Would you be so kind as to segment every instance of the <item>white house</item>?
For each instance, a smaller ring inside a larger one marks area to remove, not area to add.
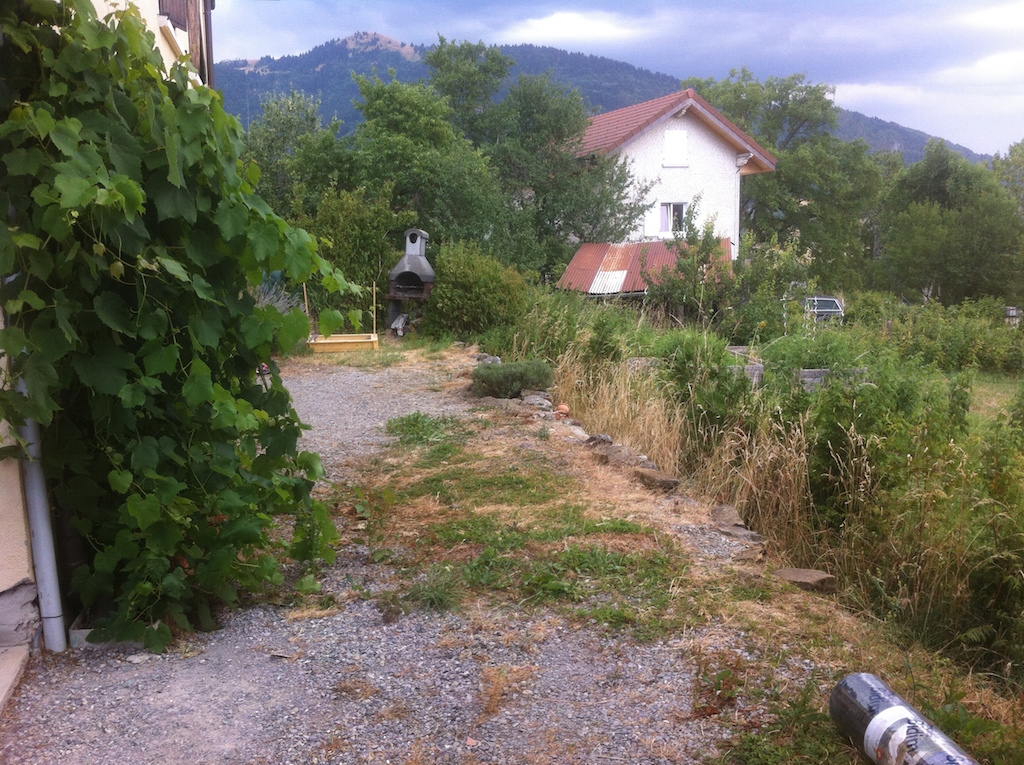
[[[658,99],[594,116],[584,139],[580,155],[615,154],[629,161],[637,180],[652,184],[648,200],[652,205],[630,238],[634,245],[645,241],[651,256],[666,250],[663,241],[673,239],[673,228],[679,225],[688,207],[697,196],[701,197],[695,220],[699,227],[711,220],[730,258],[736,258],[740,237],[740,185],[742,176],[774,171],[776,162],[773,156],[690,88]],[[558,286],[596,294],[643,291],[646,286],[636,271],[640,259],[626,256],[622,243],[585,243],[571,263]],[[616,288],[616,278],[609,275],[613,272],[622,274],[621,288]],[[606,256],[615,262],[604,263]]]

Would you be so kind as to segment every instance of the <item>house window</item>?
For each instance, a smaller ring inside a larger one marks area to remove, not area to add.
[[[668,167],[683,167],[688,165],[688,139],[686,130],[666,130],[664,134],[664,147],[663,166]]]
[[[660,231],[667,233],[682,230],[687,208],[687,203],[661,203],[660,208],[661,216]]]
[[[159,0],[159,14],[167,17],[175,27],[184,30],[188,30],[188,0]]]

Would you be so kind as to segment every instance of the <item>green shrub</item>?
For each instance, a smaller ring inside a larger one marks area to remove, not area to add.
[[[726,340],[712,333],[692,330],[678,330],[664,334],[653,343],[653,355],[666,360],[666,372],[676,398],[690,408],[694,426],[708,444],[712,443],[727,425],[739,418],[744,398],[751,387],[737,358],[727,350]]]
[[[483,396],[487,395],[499,398],[512,398],[518,396],[524,390],[545,390],[553,384],[554,376],[551,368],[544,360],[534,359],[533,360],[500,364],[481,364],[474,370],[473,377],[474,388],[478,395]]]
[[[515,270],[504,266],[497,260],[483,253],[477,244],[459,243],[442,246],[436,265],[436,282],[429,299],[423,331],[435,336],[448,333],[464,338],[482,334],[495,327],[513,324],[524,312],[527,306],[528,286],[524,278]]]

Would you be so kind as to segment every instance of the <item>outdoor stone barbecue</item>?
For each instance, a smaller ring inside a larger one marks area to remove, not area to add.
[[[403,313],[403,302],[408,301],[424,302],[428,300],[436,278],[434,270],[426,258],[426,244],[429,240],[428,232],[418,229],[410,229],[405,232],[406,247],[404,256],[389,273],[388,312],[388,324],[393,324]]]

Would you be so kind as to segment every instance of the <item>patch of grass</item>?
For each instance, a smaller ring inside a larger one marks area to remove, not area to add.
[[[521,559],[508,554],[501,554],[493,548],[485,548],[482,553],[464,565],[462,572],[463,580],[468,587],[479,590],[488,590],[499,591],[506,590],[513,586],[514,580],[522,564]]]
[[[427,469],[439,466],[453,460],[459,455],[468,435],[467,430],[457,418],[449,417],[435,417],[419,412],[388,420],[385,430],[390,435],[395,436],[399,445],[405,447],[427,447],[426,451],[420,454],[414,465],[420,468]]]
[[[540,541],[552,541],[563,538],[584,536],[596,534],[634,534],[641,535],[654,534],[653,530],[640,524],[620,518],[608,517],[596,519],[586,517],[584,506],[577,504],[563,504],[553,508],[546,513],[544,527],[534,537]]]
[[[430,530],[437,542],[450,547],[461,544],[479,544],[498,552],[502,552],[521,548],[526,544],[528,537],[527,533],[521,530],[515,525],[499,525],[496,516],[469,514],[464,517],[432,525]]]
[[[604,604],[591,608],[577,609],[577,615],[584,619],[592,620],[604,626],[614,628],[625,628],[635,625],[639,618],[634,608],[617,604]]]
[[[556,560],[547,560],[530,564],[523,570],[520,587],[524,597],[524,602],[538,602],[551,599],[559,599],[578,600],[581,596],[579,589],[572,574],[564,564]]]
[[[1001,412],[1006,412],[1008,405],[1021,386],[1021,379],[1016,376],[983,372],[976,374],[972,388],[972,398],[970,412],[975,424],[994,421]]]
[[[467,465],[463,462],[445,467],[405,487],[402,493],[407,498],[426,496],[435,496],[443,503],[471,509],[486,505],[501,505],[524,506],[543,504],[552,501],[561,495],[563,482],[551,468],[536,461],[536,463]]]
[[[418,411],[411,414],[390,419],[387,423],[385,429],[386,434],[397,437],[398,444],[405,446],[417,446],[434,445],[447,441],[460,434],[460,427],[457,418],[445,417],[437,418]]]
[[[363,350],[332,354],[334,363],[339,366],[361,369],[377,370],[389,368],[405,360],[405,354],[399,349],[382,345],[378,350]]]
[[[790,704],[771,707],[774,721],[757,730],[744,732],[727,744],[724,753],[715,761],[720,765],[818,765],[823,762],[832,765],[859,765],[865,760],[854,748],[843,740],[828,716],[818,707],[816,679],[812,678]]]
[[[686,572],[687,562],[673,540],[638,522],[596,513],[589,503],[566,500],[586,491],[542,450],[494,450],[485,423],[454,427],[453,423],[418,413],[390,421],[388,429],[397,442],[385,469],[395,498],[379,548],[411,538],[416,541],[401,554],[407,580],[391,609],[397,618],[401,610],[416,605],[437,609],[452,608],[464,594],[527,607],[549,606],[573,621],[624,629],[643,641],[659,638],[693,621],[692,595],[674,584]],[[461,445],[446,464],[424,465],[428,450],[453,442],[457,436]],[[503,424],[500,436],[513,441],[531,435],[524,426]],[[409,448],[418,450],[419,459],[408,459]]]
[[[459,579],[451,567],[440,564],[434,564],[427,571],[424,577],[411,585],[403,599],[412,604],[434,611],[445,611],[450,610],[458,606],[461,600],[461,591]]]

